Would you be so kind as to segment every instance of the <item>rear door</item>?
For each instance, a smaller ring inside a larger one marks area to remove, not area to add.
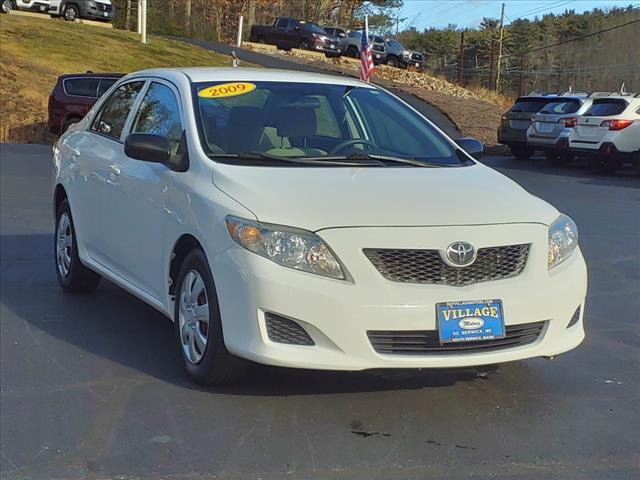
[[[101,106],[88,130],[75,133],[70,136],[77,139],[74,146],[75,151],[74,155],[78,157],[78,181],[74,188],[80,201],[72,203],[73,215],[79,217],[77,222],[82,230],[82,237],[88,254],[96,261],[109,268],[112,263],[109,259],[112,234],[103,220],[106,212],[110,207],[106,202],[106,192],[107,186],[117,180],[118,171],[114,167],[124,155],[124,147],[122,137],[124,127],[133,105],[145,82],[141,80],[134,80],[121,85]]]
[[[582,105],[581,101],[577,99],[569,99],[548,103],[536,114],[533,126],[533,132],[536,136],[548,138],[554,138],[558,137],[565,127],[566,123],[566,119],[575,118],[576,114]]]
[[[532,118],[547,104],[557,100],[557,97],[520,97],[508,113],[506,114],[509,128],[513,130],[527,130],[531,123]]]
[[[166,259],[164,246],[169,223],[173,217],[166,200],[173,186],[173,178],[181,173],[170,170],[166,165],[133,159],[123,154],[117,165],[118,172],[117,179],[107,185],[106,200],[108,208],[102,220],[110,234],[110,258],[118,272],[158,300],[163,299]],[[153,79],[149,84],[140,101],[135,107],[124,136],[128,133],[145,133],[165,136],[170,142],[172,154],[176,159],[183,130],[182,113],[178,93],[174,86],[166,81]]]
[[[628,105],[627,101],[621,98],[602,98],[594,100],[592,105],[582,116],[578,118],[574,140],[571,142],[577,147],[598,148],[609,131],[609,126],[601,126],[605,121],[617,118],[625,111]]]

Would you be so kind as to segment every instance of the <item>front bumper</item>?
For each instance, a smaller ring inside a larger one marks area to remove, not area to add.
[[[319,232],[345,263],[354,282],[332,280],[286,268],[237,247],[226,250],[211,260],[218,293],[226,346],[234,354],[260,363],[288,367],[335,370],[359,370],[377,368],[430,368],[463,367],[499,363],[540,356],[553,356],[575,348],[585,337],[582,320],[567,329],[568,322],[579,306],[583,313],[587,282],[586,266],[580,251],[548,273],[546,263],[546,243],[546,227],[539,225],[504,225],[499,228],[507,233],[506,243],[529,241],[533,243],[526,269],[517,277],[459,287],[398,283],[386,280],[367,259],[355,242],[349,242],[347,228]],[[548,321],[545,330],[534,343],[501,350],[478,353],[409,355],[381,354],[374,350],[367,336],[368,330],[436,330],[435,303],[477,299],[502,299],[506,325],[512,325]],[[264,312],[270,312],[296,320],[313,339],[315,346],[288,345],[270,341],[266,329]],[[434,237],[442,243],[465,238],[464,231],[476,230],[475,245],[487,241],[496,227],[442,227]],[[377,247],[386,248],[383,237],[365,231],[381,229],[359,229],[365,237],[373,237]],[[388,229],[395,231],[412,229]]]

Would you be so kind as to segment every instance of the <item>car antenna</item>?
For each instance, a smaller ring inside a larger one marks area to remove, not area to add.
[[[236,68],[239,67],[240,61],[240,60],[237,55],[235,50],[233,50],[231,51],[232,61],[232,67]]]

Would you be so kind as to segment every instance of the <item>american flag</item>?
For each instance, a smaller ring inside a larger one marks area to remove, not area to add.
[[[374,70],[374,62],[373,64],[371,49],[368,42],[368,22],[365,18],[365,28],[362,34],[361,46],[360,51],[361,64],[360,69],[360,79],[364,81],[369,82],[369,78]]]

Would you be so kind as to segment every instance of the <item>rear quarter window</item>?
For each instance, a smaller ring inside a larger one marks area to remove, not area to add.
[[[67,95],[89,97],[97,97],[97,92],[99,80],[96,78],[72,78],[64,80],[64,89]]]
[[[585,112],[584,116],[611,116],[620,114],[627,108],[627,103],[623,100],[611,99],[606,100],[595,100],[592,106]]]

